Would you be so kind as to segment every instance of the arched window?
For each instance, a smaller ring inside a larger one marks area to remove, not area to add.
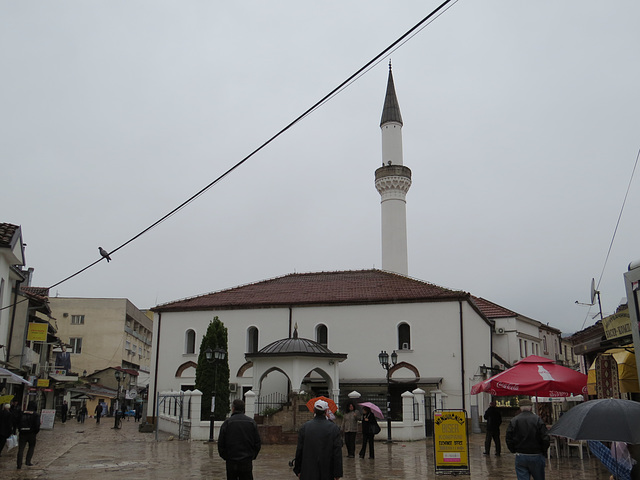
[[[411,341],[410,326],[406,323],[402,323],[398,325],[398,350],[411,350]]]
[[[257,327],[250,327],[247,331],[247,353],[258,353],[258,347],[259,333]]]
[[[328,330],[326,326],[321,324],[316,327],[316,342],[320,344],[325,347],[329,346],[328,345]]]
[[[196,334],[194,330],[190,329],[186,331],[185,336],[185,354],[194,354],[195,352]]]

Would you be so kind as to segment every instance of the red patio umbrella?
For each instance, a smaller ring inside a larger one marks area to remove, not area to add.
[[[519,361],[512,367],[488,379],[473,386],[470,393],[474,395],[479,393],[486,392],[496,396],[532,395],[550,397],[567,397],[573,394],[580,394],[587,395],[587,375],[581,373],[566,367],[553,363],[553,360],[542,357],[531,355]]]

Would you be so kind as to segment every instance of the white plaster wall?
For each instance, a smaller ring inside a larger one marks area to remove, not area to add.
[[[397,326],[403,321],[411,326],[412,351],[399,351],[399,361],[405,361],[417,367],[422,377],[443,377],[442,390],[448,394],[448,408],[462,408],[462,382],[467,393],[466,406],[470,405],[468,395],[469,383],[479,365],[490,362],[490,345],[491,327],[463,301],[465,356],[465,371],[463,377],[461,371],[459,305],[457,301],[422,304],[404,304],[363,306],[299,307],[292,310],[292,325],[297,323],[299,336],[315,340],[315,328],[319,323],[328,327],[328,348],[336,353],[348,353],[348,359],[340,364],[340,378],[385,377],[385,372],[379,364],[377,356],[381,350],[392,351],[398,347]],[[159,328],[154,328],[154,358],[152,364],[152,382],[155,375],[155,361],[158,329],[161,333],[158,385],[160,391],[179,390],[181,383],[191,383],[174,377],[179,366],[190,360],[196,362],[201,340],[211,319],[217,315],[228,329],[230,381],[243,385],[250,383],[248,378],[237,378],[236,373],[245,362],[247,328],[257,326],[259,330],[259,348],[289,335],[289,311],[286,307],[272,309],[224,310],[213,312],[163,312]],[[196,355],[184,355],[184,334],[189,327],[196,331]],[[158,325],[157,313],[153,322]]]
[[[0,308],[10,305],[11,301],[11,292],[12,288],[10,274],[10,266],[3,255],[0,254],[0,284],[4,279],[4,285],[1,298],[0,299]],[[0,310],[0,345],[8,345],[8,336],[10,321],[10,313],[12,309],[8,308],[5,308]],[[0,357],[1,360],[6,360],[6,350],[1,350],[2,354]]]
[[[385,270],[408,275],[407,227],[406,224],[406,201],[399,199],[387,199],[381,202],[382,234],[382,268]]]

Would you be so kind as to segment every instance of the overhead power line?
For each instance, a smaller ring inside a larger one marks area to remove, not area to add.
[[[387,54],[396,50],[457,2],[459,0],[446,0],[414,26],[396,40],[363,66],[314,104],[291,122],[246,156],[207,185],[169,212],[134,236],[107,254],[112,255],[166,220],[184,208],[206,192],[288,130],[313,112],[365,73],[373,66],[380,62]],[[77,276],[95,265],[105,258],[100,258],[74,273],[50,286],[49,290]]]

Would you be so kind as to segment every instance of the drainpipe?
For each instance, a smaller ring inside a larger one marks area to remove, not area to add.
[[[156,399],[158,387],[157,385],[158,379],[159,357],[159,351],[161,328],[161,312],[158,312],[157,338],[156,347],[156,356],[154,378],[154,392],[152,397],[148,398],[148,402],[150,398],[153,402],[153,406],[152,415],[155,423],[157,426],[156,409]]]
[[[292,308],[290,305],[289,310],[289,333],[288,338],[292,338]]]
[[[14,290],[14,298],[13,303],[12,314],[8,336],[6,355],[5,361],[8,365],[9,361],[14,327],[16,311],[18,293],[20,284],[22,283],[22,280],[16,280]]]
[[[463,319],[463,306],[462,301],[463,300],[459,299],[459,306],[460,328],[460,347],[461,357],[460,361],[461,371],[461,381],[462,403],[462,409],[466,411],[466,401],[465,394],[466,396],[465,385],[465,380],[464,357],[464,341],[463,336],[464,332]]]

